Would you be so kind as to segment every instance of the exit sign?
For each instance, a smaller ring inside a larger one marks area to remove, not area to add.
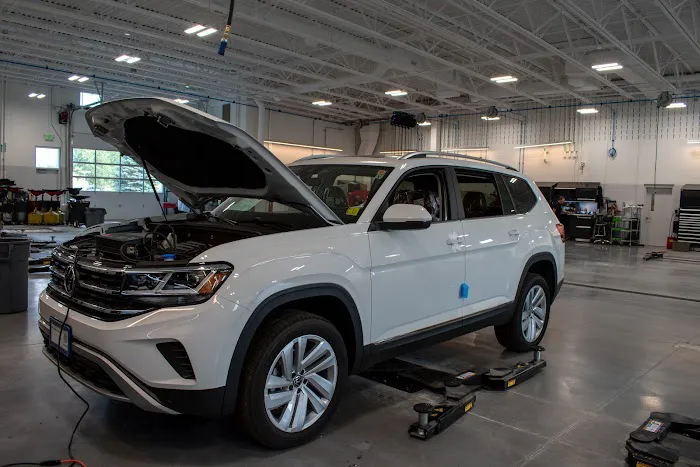
[[[54,140],[54,135],[48,133],[44,135],[45,141],[50,142]]]

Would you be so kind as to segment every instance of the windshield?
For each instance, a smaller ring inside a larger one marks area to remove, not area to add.
[[[314,165],[307,165],[293,166],[289,168],[345,223],[355,223],[362,213],[364,209],[392,169],[384,166],[356,165]]]

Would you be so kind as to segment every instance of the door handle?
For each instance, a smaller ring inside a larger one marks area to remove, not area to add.
[[[510,230],[508,233],[509,236],[519,236],[520,234],[520,232],[516,229],[512,229],[514,230]]]

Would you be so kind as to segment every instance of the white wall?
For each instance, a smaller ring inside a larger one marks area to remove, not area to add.
[[[630,103],[599,107],[600,113],[592,115],[579,115],[571,108],[546,109],[503,114],[500,121],[484,122],[478,115],[433,119],[432,132],[440,132],[440,138],[430,138],[430,150],[458,147],[489,147],[488,152],[475,152],[470,155],[485,157],[517,167],[522,163],[522,171],[537,182],[586,181],[602,183],[605,196],[616,200],[619,204],[646,204],[645,210],[650,209],[645,184],[673,184],[673,210],[678,208],[682,185],[700,183],[700,145],[687,144],[687,140],[700,140],[700,103],[688,98],[686,109],[660,109],[658,139],[656,129],[656,106],[654,102]],[[642,225],[642,242],[651,245],[665,245],[672,211],[663,213],[646,213],[654,227]],[[573,145],[548,147],[546,163],[543,148],[515,149],[515,146],[556,142],[573,141]],[[402,140],[386,131],[380,141],[378,151],[396,149],[391,145]],[[618,155],[614,160],[606,154],[612,144],[613,110],[615,114],[615,146]]]
[[[0,94],[0,106],[4,105],[7,149],[4,167],[4,177],[12,179],[22,188],[39,189],[63,188],[70,186],[69,167],[71,158],[66,153],[67,126],[58,124],[58,110],[69,103],[79,105],[79,91],[60,87],[50,87],[7,81],[7,101],[2,103]],[[267,130],[264,139],[309,145],[338,148],[343,150],[342,154],[355,154],[355,132],[353,127],[267,110],[266,114]],[[81,192],[90,195],[91,207],[104,207],[107,211],[106,219],[128,219],[160,214],[160,208],[152,193]],[[115,149],[92,135],[85,120],[83,111],[76,111],[73,117],[72,147],[111,150]],[[36,173],[34,151],[36,146],[62,147],[61,170],[50,174]],[[234,104],[231,110],[231,122],[239,126],[257,138],[258,109],[254,107]],[[268,145],[272,152],[285,163],[290,163],[298,158],[323,151],[272,145]],[[213,102],[199,108],[221,118],[223,105],[219,102]],[[42,100],[27,98],[30,92],[42,92],[48,96]],[[53,142],[44,142],[44,134],[54,134]],[[95,92],[93,86],[86,86],[84,91]]]

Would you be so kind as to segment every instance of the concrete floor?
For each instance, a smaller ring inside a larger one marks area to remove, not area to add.
[[[442,434],[426,443],[409,438],[406,431],[415,416],[411,407],[419,400],[437,401],[427,391],[411,395],[353,376],[339,410],[321,438],[310,444],[287,452],[265,451],[247,439],[230,420],[206,420],[146,413],[126,404],[112,402],[79,387],[92,406],[76,437],[73,453],[90,466],[222,466],[243,465],[330,466],[421,465],[466,466],[624,466],[626,436],[654,410],[675,411],[700,418],[700,352],[677,344],[700,344],[700,253],[672,253],[664,261],[642,262],[643,249],[575,244],[568,244],[567,279],[579,285],[565,285],[552,311],[549,330],[543,343],[548,366],[542,374],[507,393],[479,393],[474,410]],[[0,463],[49,459],[66,455],[66,443],[83,406],[56,376],[56,370],[41,354],[42,341],[36,328],[38,293],[47,281],[46,275],[35,275],[30,281],[30,312],[0,317]],[[502,351],[489,329],[407,355],[406,359],[457,372],[472,366],[490,366],[523,358]],[[623,288],[633,293],[597,289],[590,286]],[[640,293],[685,297],[681,300]]]

